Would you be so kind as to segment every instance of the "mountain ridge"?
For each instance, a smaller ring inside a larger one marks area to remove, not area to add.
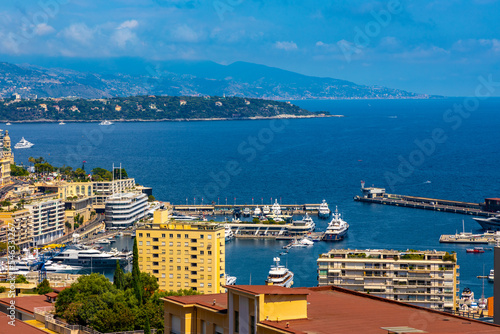
[[[210,95],[273,99],[272,100],[393,98],[429,98],[430,96],[417,94],[401,90],[383,87],[361,85],[345,80],[326,77],[315,77],[264,65],[240,61],[225,65],[209,61],[148,61],[142,58],[94,59],[81,60],[71,59],[56,63],[49,58],[41,59],[38,64],[26,63],[18,65],[6,62],[0,62],[0,97],[8,97],[15,93],[19,94],[23,97],[64,97],[73,96],[83,98],[105,98],[141,95],[194,96]]]

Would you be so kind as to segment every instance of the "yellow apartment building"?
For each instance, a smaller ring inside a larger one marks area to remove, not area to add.
[[[14,239],[13,243],[22,249],[30,246],[33,238],[33,226],[32,215],[28,209],[22,209],[14,212],[10,211],[0,211],[0,220],[4,222],[4,230],[8,229],[11,225],[15,229],[13,233]],[[0,242],[7,242],[7,233],[2,233],[0,236]]]
[[[151,274],[158,278],[160,290],[167,290],[192,289],[202,293],[218,293],[224,290],[222,286],[225,282],[225,236],[223,224],[200,222],[169,222],[169,210],[159,210],[154,213],[153,224],[149,224],[136,230],[136,236],[138,244],[140,270]]]

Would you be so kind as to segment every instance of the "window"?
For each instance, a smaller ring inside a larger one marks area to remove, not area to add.
[[[189,275],[187,274],[185,274],[185,279],[189,279]]]
[[[147,241],[146,244],[147,245],[149,246],[150,245],[150,241]]]
[[[200,251],[200,255],[204,255],[204,251]]]
[[[153,270],[153,274],[158,274],[158,270]]]
[[[172,238],[173,238],[173,234],[169,234],[169,237]]]
[[[173,251],[171,248],[169,251],[169,255],[173,255]]]
[[[153,266],[158,266],[159,264],[159,262],[153,262]]]
[[[166,235],[164,234],[162,234],[162,238],[165,238]]]
[[[185,234],[185,239],[188,239],[189,237],[189,235],[187,234]]]
[[[139,246],[142,246],[143,242],[141,241],[139,241]]]
[[[181,255],[181,250],[177,250],[177,255]]]
[[[160,248],[157,246],[153,246],[153,250],[157,250]],[[148,241],[148,243],[149,243],[149,242]]]
[[[188,247],[189,245],[189,243],[187,242],[185,242],[185,247]]]
[[[155,258],[158,258],[159,256],[159,254],[153,254],[154,259]]]
[[[255,326],[255,316],[250,316],[250,334],[254,334],[256,333]]]
[[[177,238],[181,238],[181,234],[177,234]]]
[[[177,242],[177,247],[181,247],[181,243],[179,242]]]
[[[143,237],[143,233],[139,233],[139,237]]]
[[[162,277],[162,278],[166,278],[166,276],[163,272]]]
[[[192,244],[193,243],[197,242],[197,240],[195,239],[191,239]]]
[[[169,274],[169,278],[173,279],[171,278],[173,278],[173,274]]]
[[[204,237],[204,235],[202,233],[200,236],[200,239],[203,239]]]
[[[212,255],[212,251],[208,251],[208,255]]]
[[[167,245],[166,244],[163,240],[162,245],[163,246]]]
[[[188,271],[189,269],[188,265],[187,267],[186,265],[184,268],[185,271]]]
[[[149,237],[150,237],[150,233],[147,233],[146,236]]]
[[[153,238],[153,242],[157,242],[160,240],[157,238]]]
[[[177,270],[180,271],[181,270],[181,266],[177,266]]]
[[[239,313],[238,311],[234,311],[234,332],[237,333],[239,332]]]
[[[169,242],[169,246],[173,247],[173,242]]]
[[[212,235],[208,235],[207,238],[207,239],[211,240],[212,239]]]

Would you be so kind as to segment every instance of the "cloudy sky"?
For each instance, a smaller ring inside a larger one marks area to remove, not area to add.
[[[401,1],[397,0],[376,1],[256,0],[87,0],[5,0],[0,3],[0,57],[10,61],[31,56],[35,64],[37,56],[99,58],[128,56],[155,59],[211,60],[223,64],[244,61],[277,67],[309,75],[333,77],[371,85],[382,85],[421,93],[451,95],[473,95],[479,77],[491,75],[494,81],[500,81],[500,26],[499,21],[500,1],[494,0]],[[500,86],[494,94],[500,96]]]

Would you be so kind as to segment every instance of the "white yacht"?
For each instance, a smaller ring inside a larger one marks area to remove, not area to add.
[[[284,266],[279,264],[281,258],[276,257],[273,259],[276,265],[271,266],[268,277],[266,281],[266,285],[272,285],[281,286],[289,288],[293,285],[293,280],[294,274]]]
[[[281,209],[280,205],[277,201],[277,199],[276,199],[274,204],[272,206],[272,214],[276,216],[282,215],[281,214]]]
[[[127,260],[123,258],[111,255],[111,254],[93,249],[67,249],[61,253],[53,258],[52,261],[57,263],[66,265],[83,267],[94,268],[115,268],[117,259],[121,265],[124,266],[127,264]]]
[[[11,125],[13,125],[9,122],[6,123],[7,126]]]
[[[257,206],[254,210],[254,217],[258,217],[260,216],[262,212],[260,208]]]
[[[61,121],[57,124],[61,125],[65,125],[66,123],[63,121]]]
[[[315,230],[315,224],[311,217],[306,213],[302,220],[292,221],[292,225],[289,228],[289,233],[292,235],[302,235],[307,234]]]
[[[494,282],[494,269],[491,269],[489,275],[488,274],[488,279],[490,282]]]
[[[330,210],[326,201],[327,200],[323,200],[323,201],[320,205],[318,211],[318,217],[321,218],[325,219],[329,217],[330,215]]]
[[[28,141],[23,137],[22,138],[17,144],[15,144],[14,148],[16,149],[20,149],[29,148],[33,146],[34,144]]]
[[[310,246],[314,244],[314,242],[309,239],[305,237],[300,240],[297,240],[290,244],[290,247],[305,247]]]
[[[232,276],[228,276],[230,275],[225,274],[225,285],[227,286],[231,285],[235,285],[237,278],[238,277]]]
[[[331,221],[329,224],[323,237],[323,240],[328,241],[339,241],[344,239],[347,234],[348,229],[350,225],[342,219],[337,207],[336,206],[335,212]]]
[[[234,238],[234,234],[229,224],[226,224],[224,225],[225,229],[225,240],[226,242],[230,241]]]
[[[262,212],[264,215],[268,215],[270,213],[270,209],[268,205],[265,205],[263,208]]]
[[[44,267],[45,271],[50,272],[65,273],[69,273],[78,271],[82,269],[82,267],[78,266],[73,266],[57,263],[53,263],[53,262],[49,260],[50,261],[45,262]]]
[[[101,124],[98,125],[102,125],[106,126],[114,124],[113,123],[109,121],[105,120],[99,123]]]
[[[251,212],[249,208],[247,206],[243,211],[243,216],[245,217],[249,217],[251,216]]]

